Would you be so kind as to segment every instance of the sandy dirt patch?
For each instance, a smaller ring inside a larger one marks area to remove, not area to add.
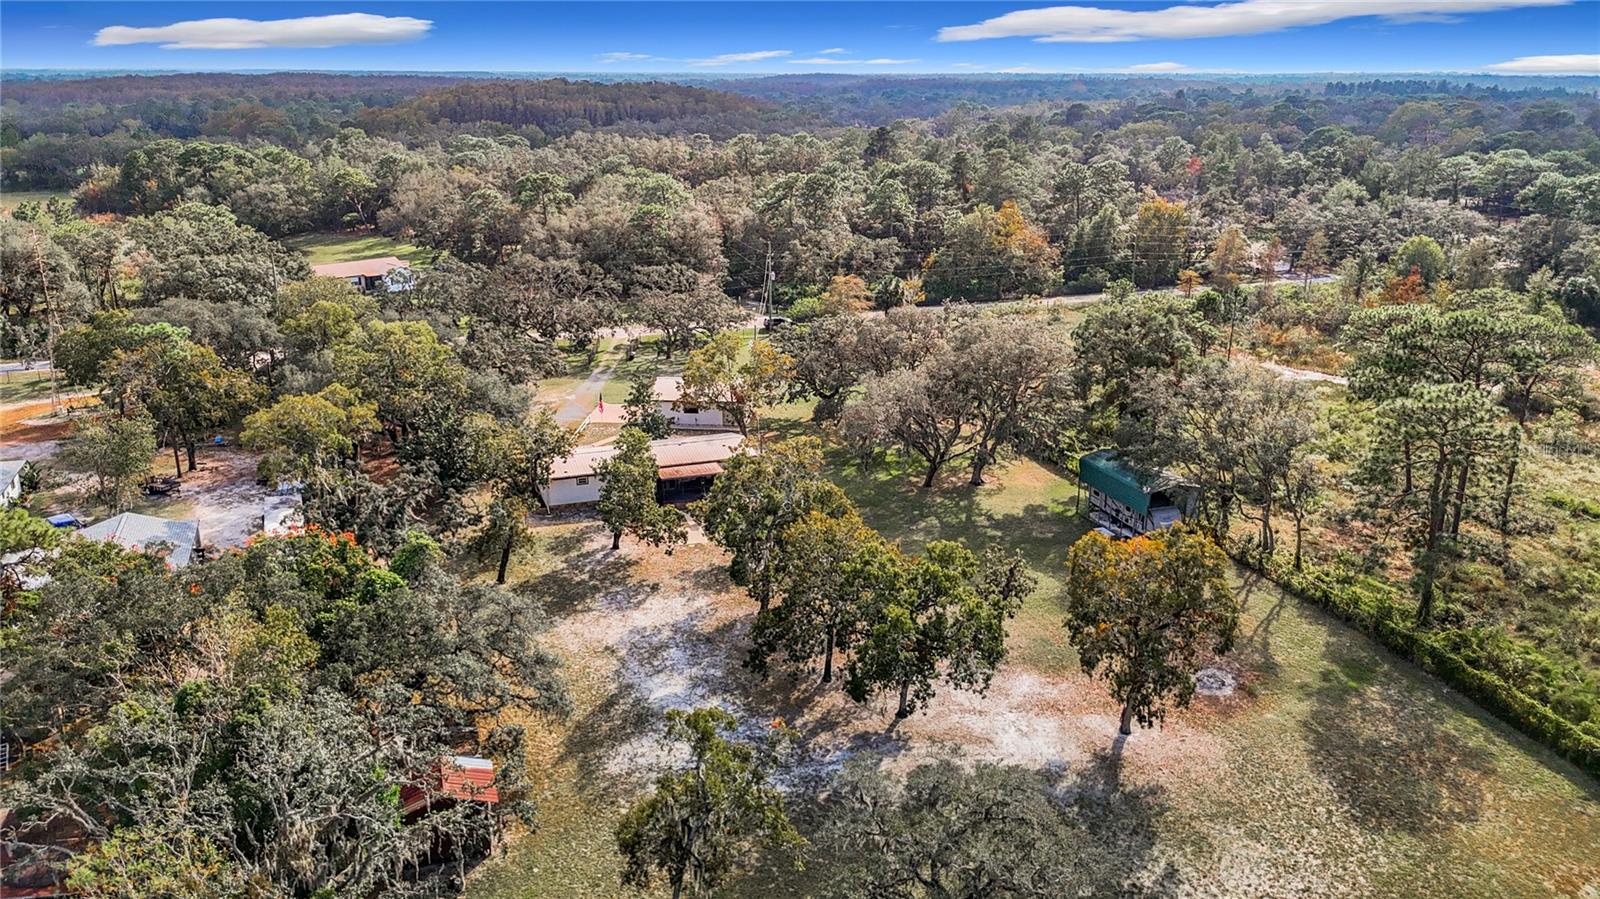
[[[0,406],[0,458],[39,461],[53,457],[60,449],[63,441],[70,433],[73,422],[81,416],[82,410],[99,404],[94,394],[71,394],[62,397],[63,407],[62,414],[53,414],[51,399],[33,400]]]
[[[260,530],[263,516],[270,506],[282,504],[285,500],[256,482],[257,455],[235,447],[201,447],[198,457],[200,466],[196,471],[184,473],[182,489],[176,500],[191,507],[187,517],[199,521],[202,540],[221,547],[239,546]]]
[[[236,547],[261,530],[264,514],[271,509],[293,504],[293,497],[278,495],[256,481],[257,455],[234,446],[205,446],[198,448],[196,471],[182,471],[180,490],[175,495],[151,499],[139,509],[147,514],[199,522],[201,541],[220,547]],[[172,475],[174,468],[170,449],[164,449],[152,461],[152,470],[158,475]],[[85,489],[88,483],[82,480],[78,486]]]
[[[1071,768],[1084,764],[1116,741],[1117,711],[1104,693],[1079,675],[1056,676],[1011,666],[1003,667],[986,694],[941,687],[928,708],[896,723],[893,696],[858,705],[844,696],[838,684],[818,684],[819,671],[796,670],[780,662],[765,681],[743,667],[755,605],[725,579],[726,556],[708,543],[681,546],[671,558],[628,543],[614,554],[599,526],[583,527],[584,547],[571,564],[607,577],[611,584],[563,611],[549,636],[581,665],[618,684],[609,704],[642,726],[622,738],[602,766],[611,777],[642,779],[672,762],[654,736],[662,712],[715,705],[734,713],[746,733],[758,733],[779,717],[802,735],[791,781],[816,783],[862,752],[880,755],[891,769],[906,769],[939,756],[1042,768]],[[1135,735],[1122,746],[1124,771],[1196,776],[1220,762],[1220,744],[1179,715],[1158,730]],[[1196,700],[1201,713],[1209,700]]]

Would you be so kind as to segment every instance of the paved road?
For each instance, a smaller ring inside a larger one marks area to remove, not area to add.
[[[0,374],[7,374],[34,371],[47,371],[51,368],[48,360],[38,360],[27,362],[13,360],[0,362]]]

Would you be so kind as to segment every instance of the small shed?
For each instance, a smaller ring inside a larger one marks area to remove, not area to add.
[[[163,556],[172,569],[187,566],[201,545],[198,521],[180,521],[129,512],[125,512],[85,528],[78,532],[83,538],[105,542],[112,542],[134,551],[153,552]]]
[[[396,257],[388,256],[353,261],[315,265],[311,268],[316,276],[344,280],[363,291],[387,290],[392,291],[401,290],[410,285],[412,278],[412,273],[408,263]]]
[[[0,508],[7,507],[19,500],[22,494],[22,479],[21,474],[25,464],[25,460],[0,460]]]
[[[1132,536],[1167,527],[1193,514],[1198,496],[1194,486],[1165,472],[1143,472],[1127,462],[1113,449],[1102,449],[1082,456],[1079,461],[1079,482],[1088,499],[1088,515],[1097,525],[1118,536]]]
[[[409,818],[433,808],[462,801],[469,801],[492,805],[499,801],[498,791],[494,784],[495,768],[491,760],[475,756],[452,756],[439,759],[428,774],[428,783],[403,786],[400,792],[401,816]]]
[[[681,376],[660,376],[653,383],[653,395],[662,414],[666,416],[672,427],[683,430],[722,430],[728,427],[721,409],[700,406],[683,398],[683,384]]]

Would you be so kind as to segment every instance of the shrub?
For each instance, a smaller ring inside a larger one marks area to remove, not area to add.
[[[1559,493],[1552,493],[1547,496],[1546,500],[1548,504],[1575,517],[1585,518],[1593,520],[1600,520],[1600,501]]]

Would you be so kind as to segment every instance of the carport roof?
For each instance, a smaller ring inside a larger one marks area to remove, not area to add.
[[[718,461],[660,468],[658,472],[658,480],[677,480],[702,477],[712,477],[722,474],[724,470],[723,466]]]

